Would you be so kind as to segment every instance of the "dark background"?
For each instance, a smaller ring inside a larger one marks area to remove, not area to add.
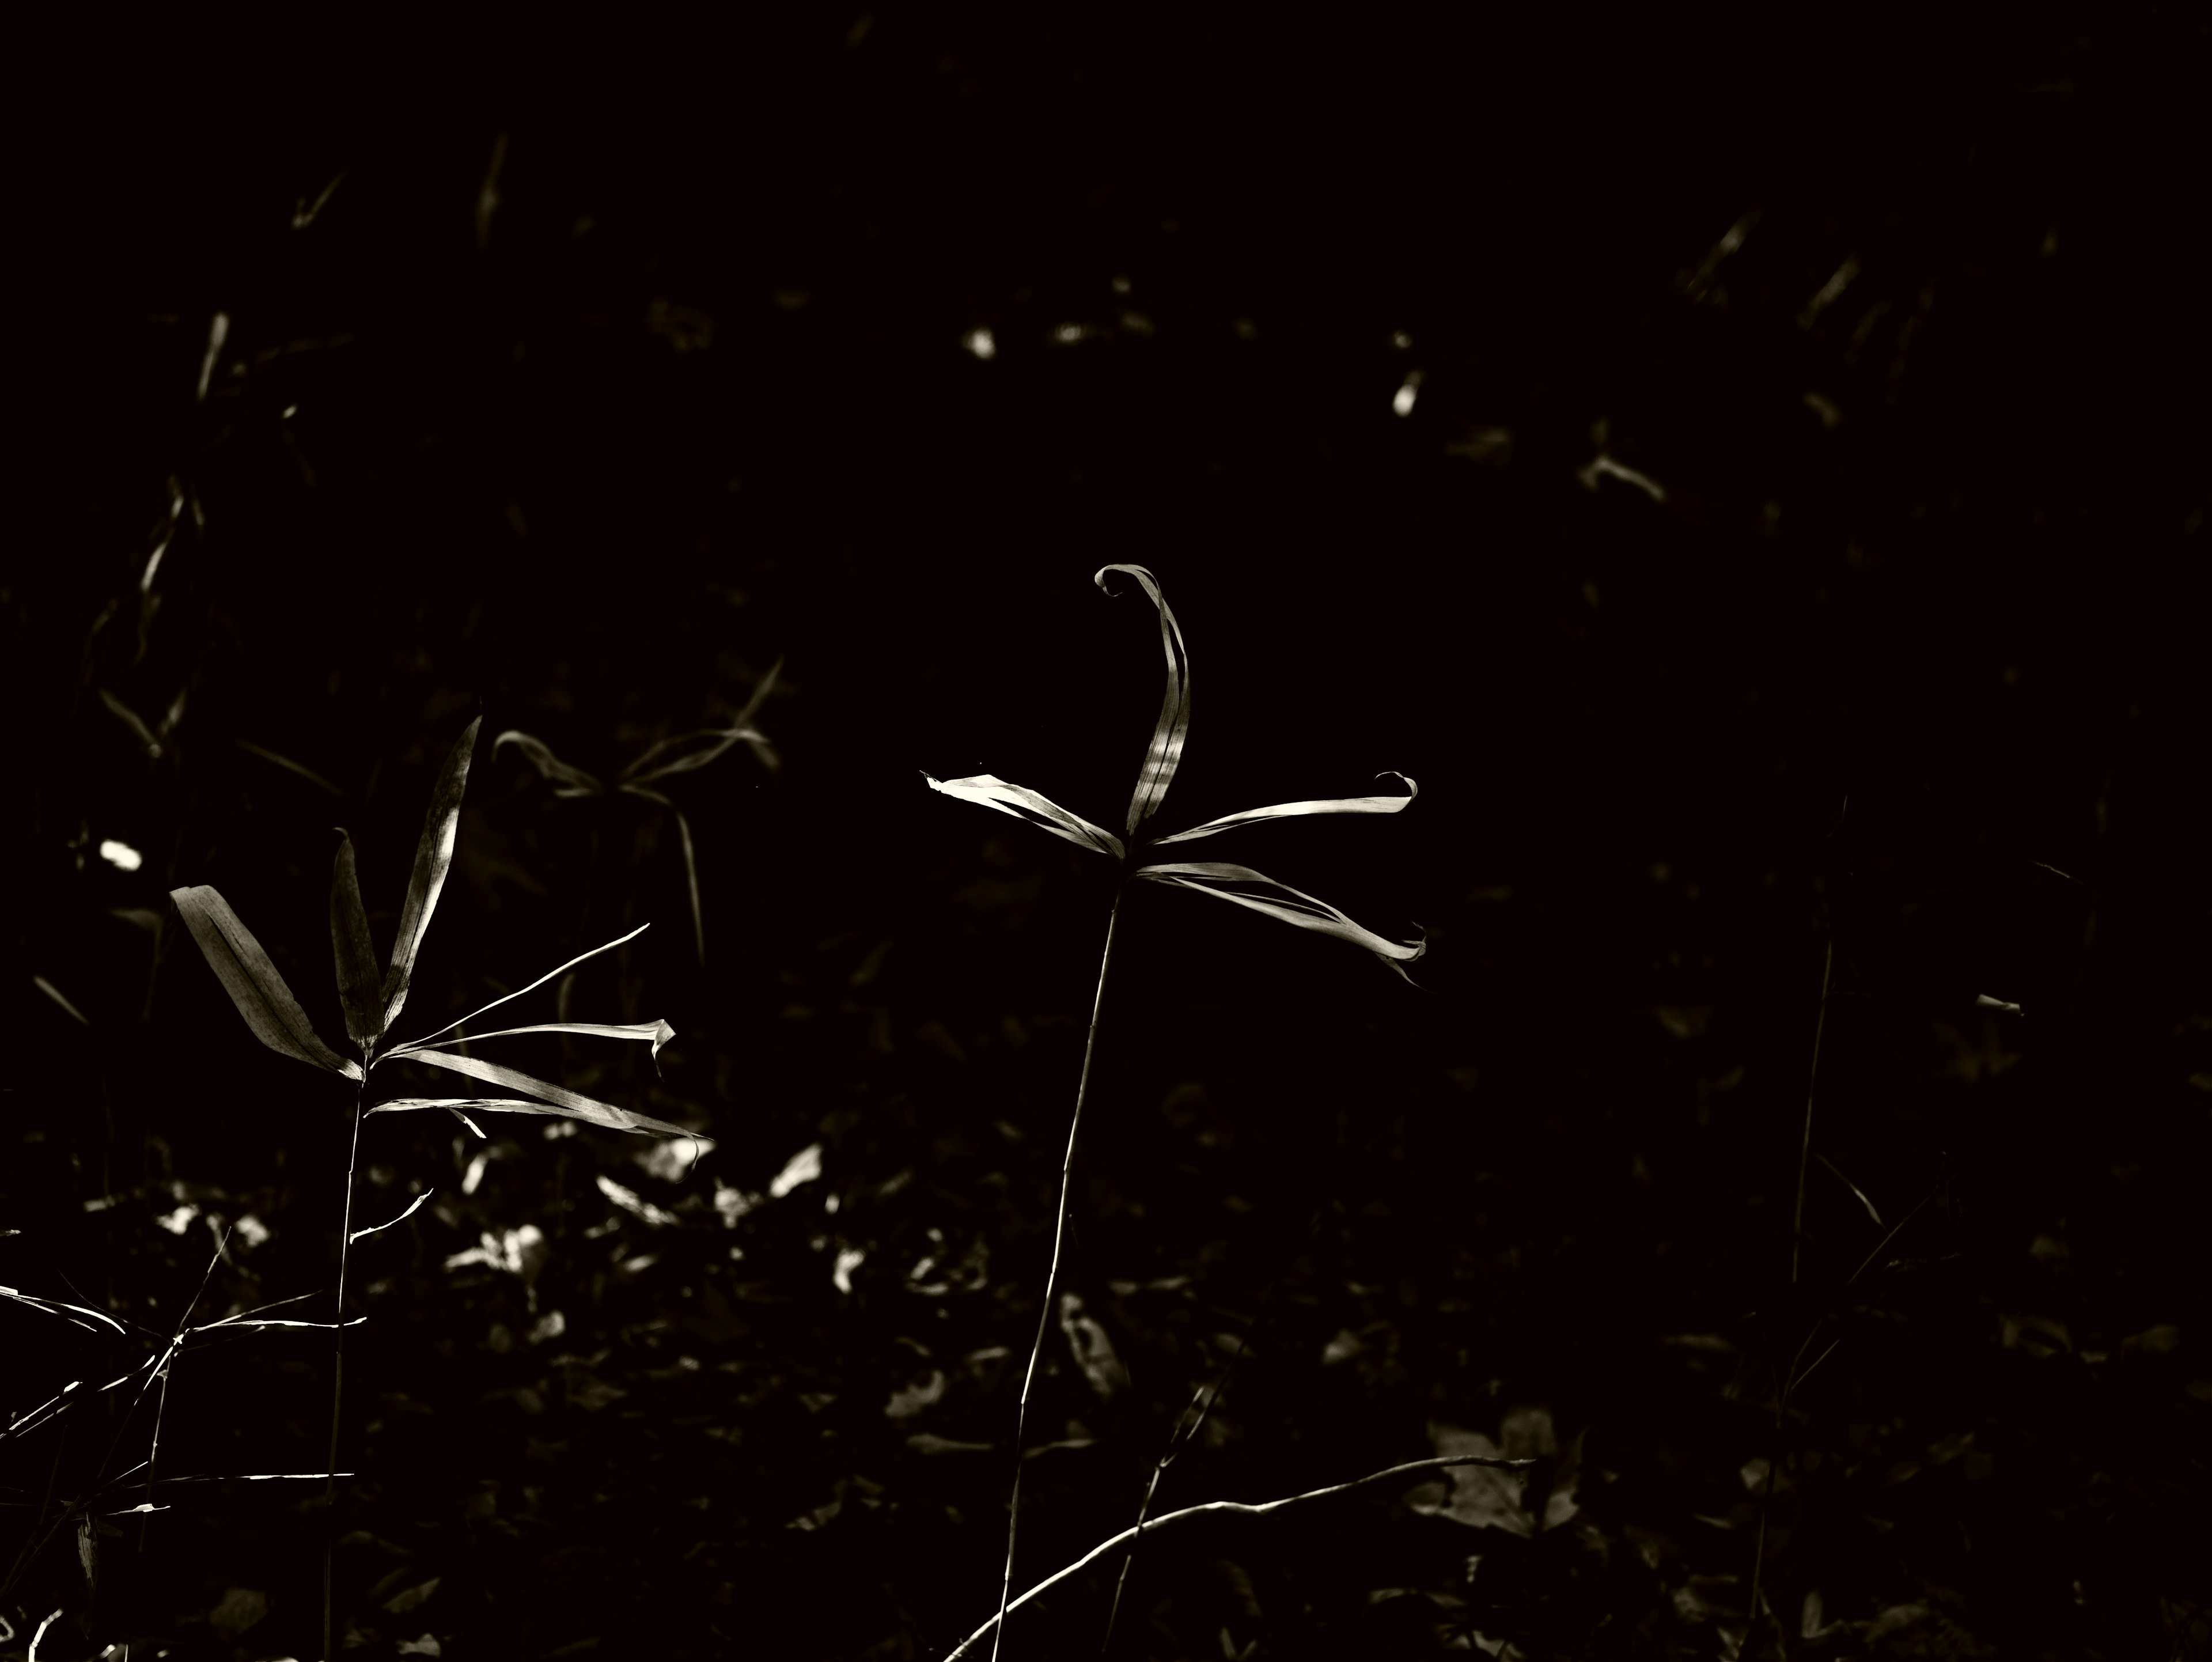
[[[1392,5],[1328,24],[1206,8],[1000,21],[922,7],[505,40],[167,40],[57,48],[49,113],[21,147],[27,501],[3,593],[17,738],[4,1280],[158,1329],[331,1286],[349,1122],[345,1090],[254,1045],[165,901],[174,886],[217,886],[333,1039],[324,872],[344,824],[386,950],[430,781],[459,729],[483,715],[459,849],[401,1030],[427,1031],[649,918],[567,989],[574,1019],[673,1022],[659,1077],[626,1046],[515,1040],[511,1060],[717,1139],[689,1173],[618,1134],[507,1116],[486,1166],[426,1116],[368,1120],[358,1205],[370,1221],[438,1197],[356,1252],[337,1610],[367,1656],[432,1635],[447,1656],[940,1655],[995,1601],[1013,1425],[1114,874],[1103,861],[926,789],[918,774],[997,773],[1117,830],[1160,694],[1154,613],[1090,581],[1112,561],[1154,571],[1190,645],[1195,718],[1162,828],[1410,774],[1421,796],[1403,815],[1264,825],[1189,851],[1249,863],[1428,952],[1409,988],[1357,949],[1151,885],[1126,901],[1076,1184],[1066,1273],[1132,1379],[1102,1398],[1052,1334],[1024,1486],[1023,1586],[1127,1525],[1192,1388],[1249,1346],[1155,1507],[1276,1498],[1432,1452],[1430,1429],[1543,1408],[1581,1512],[1553,1530],[1475,1529],[1407,1510],[1401,1489],[1164,1537],[1132,1573],[1114,1644],[1127,1656],[1400,1654],[1469,1641],[1532,1657],[1712,1655],[1744,1630],[1780,1381],[1824,1357],[1788,1404],[1760,1587],[1793,1653],[2138,1656],[2203,1643],[2208,1028],[2201,266],[2189,135],[2204,95],[2204,26],[2181,9],[2061,7],[1750,29],[1711,12],[1626,26]],[[3,1444],[14,1643],[61,1606],[46,1654],[314,1655],[323,1527],[314,1482],[156,1486],[169,1511],[112,1521],[88,1587],[65,1510],[145,1458],[156,1406],[118,1391]],[[319,1471],[327,1439],[327,1333],[188,1345],[161,1406],[160,1475]],[[775,662],[772,771],[743,747],[666,786],[695,835],[707,952],[695,951],[673,819],[631,797],[559,801],[497,733],[519,728],[605,780],[655,739],[727,721]],[[3,1317],[9,1417],[149,1354],[18,1305]],[[1110,1574],[1016,1619],[1015,1654],[1096,1643]],[[545,1236],[536,1280],[447,1259],[529,1224]],[[1790,1275],[1799,1149],[1830,946],[1799,1280]],[[724,1224],[716,1190],[755,1194],[811,1143],[823,1175]],[[603,1174],[675,1222],[612,1204]]]

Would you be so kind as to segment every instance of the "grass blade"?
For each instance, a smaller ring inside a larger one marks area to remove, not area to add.
[[[104,1312],[82,1306],[52,1300],[26,1294],[9,1287],[0,1287],[0,1296],[61,1316],[76,1325],[97,1332],[88,1322],[76,1320],[79,1315],[107,1324],[119,1335],[126,1331],[120,1324]]]
[[[289,758],[258,745],[241,739],[234,740],[238,747],[302,777],[333,796],[343,798],[343,793],[320,775]]]
[[[542,740],[519,730],[502,731],[495,740],[495,757],[501,746],[514,743],[544,777],[556,785],[556,796],[574,798],[602,794],[603,787],[594,776],[560,760]]]
[[[1387,772],[1376,776],[1399,776],[1409,788],[1404,797],[1374,795],[1351,798],[1306,801],[1271,806],[1227,816],[1170,836],[1152,839],[1147,846],[1157,847],[1188,840],[1261,820],[1307,815],[1340,813],[1396,813],[1408,806],[1418,794],[1414,780],[1401,773]]]
[[[619,789],[665,808],[676,818],[686,871],[690,908],[695,927],[695,941],[700,965],[704,965],[703,918],[696,868],[695,845],[687,819],[673,801],[663,794],[634,782],[622,784]]]
[[[451,751],[438,781],[425,819],[391,962],[382,989],[384,1026],[388,1029],[399,1015],[409,989],[416,956],[452,861],[459,810],[473,748],[482,716],[471,721]]]
[[[693,1139],[703,1144],[714,1141],[688,1128],[563,1093],[565,1096],[590,1105],[582,1107],[516,1099],[440,1099],[402,1098],[379,1104],[366,1111],[370,1114],[428,1109],[447,1110],[459,1114],[466,1111],[521,1113],[571,1118],[619,1130]],[[526,1088],[558,1089],[533,1083]]]
[[[655,1059],[663,1045],[674,1037],[674,1028],[664,1020],[649,1023],[632,1024],[603,1024],[565,1021],[530,1026],[470,1036],[471,1044],[495,1038],[536,1032],[556,1032],[650,1042]]]
[[[1425,953],[1425,942],[1395,943],[1369,931],[1332,906],[1246,867],[1213,862],[1183,862],[1146,867],[1131,874],[1134,877],[1188,888],[1259,912],[1295,926],[1352,942],[1377,955],[1395,973],[1411,983],[1400,963],[1419,960]],[[1213,886],[1224,883],[1265,884],[1291,899],[1282,900]]]
[[[171,897],[205,957],[254,1035],[270,1049],[305,1062],[358,1081],[362,1076],[359,1065],[342,1057],[325,1045],[259,943],[212,886],[200,886],[173,889]]]
[[[349,1038],[368,1054],[383,1032],[383,1007],[380,993],[380,975],[357,878],[354,850],[349,835],[340,828],[341,843],[334,860],[330,901],[330,921],[338,988]]]
[[[474,1012],[422,1038],[400,1044],[386,1053],[386,1059],[393,1059],[434,1042],[500,1005],[522,996],[592,957],[629,942],[651,926],[647,922],[624,934],[563,964],[521,989],[495,1000]]]
[[[1103,592],[1112,595],[1105,582],[1107,572],[1123,572],[1134,576],[1159,611],[1168,679],[1162,709],[1131,804],[1126,830],[1131,838],[1158,812],[1179,764],[1190,718],[1191,697],[1187,654],[1180,630],[1155,579],[1146,569],[1127,563],[1103,566],[1093,578]]]
[[[923,776],[933,790],[981,805],[1026,821],[1091,851],[1104,854],[1117,861],[1124,857],[1124,846],[1120,839],[1031,790],[985,774],[941,782],[925,772]]]

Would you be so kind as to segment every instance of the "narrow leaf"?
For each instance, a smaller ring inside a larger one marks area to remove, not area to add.
[[[290,758],[247,740],[236,740],[238,747],[301,776],[335,797],[343,797],[343,793],[321,776]]]
[[[369,1114],[428,1109],[447,1110],[460,1115],[464,1110],[483,1112],[513,1112],[576,1119],[616,1129],[694,1139],[706,1144],[714,1141],[691,1129],[647,1116],[611,1110],[622,1121],[610,1120],[599,1112],[538,1101],[516,1099],[438,1099],[404,1098],[386,1101],[367,1110]]]
[[[99,696],[109,711],[125,725],[145,749],[149,757],[157,758],[161,754],[161,746],[139,715],[118,698],[105,689],[99,689]]]
[[[213,886],[201,886],[174,889],[170,895],[204,956],[255,1036],[269,1047],[295,1059],[359,1081],[362,1075],[358,1064],[339,1056],[319,1040],[305,1014],[260,945]]]
[[[1122,841],[1029,788],[1014,785],[987,774],[941,782],[925,772],[924,776],[932,789],[989,807],[1036,825],[1080,847],[1120,860],[1125,855]]]
[[[574,799],[600,794],[604,788],[594,776],[558,759],[543,741],[518,729],[501,732],[495,740],[495,756],[504,745],[514,744],[544,777],[556,785],[556,796]]]
[[[704,963],[703,921],[696,870],[695,846],[687,819],[672,800],[663,794],[633,782],[620,785],[621,790],[668,809],[676,817],[684,860],[697,953],[702,968]]]
[[[1109,571],[1124,572],[1134,576],[1158,609],[1167,671],[1166,689],[1161,711],[1129,810],[1126,832],[1133,839],[1141,826],[1158,812],[1179,764],[1190,717],[1191,697],[1187,654],[1179,629],[1155,579],[1146,569],[1136,565],[1115,564],[1101,568],[1093,579],[1103,592],[1112,595],[1104,581]]]
[[[341,842],[334,860],[330,900],[330,921],[338,988],[349,1036],[368,1054],[384,1029],[376,959],[357,879],[354,851],[349,835],[340,828]]]
[[[493,1008],[525,995],[591,958],[629,942],[651,926],[644,923],[623,935],[572,959],[515,992],[507,994],[454,1022],[420,1039],[403,1044],[386,1052],[386,1059],[392,1059],[435,1041]]]
[[[537,1096],[577,1117],[612,1129],[633,1131],[652,1129],[674,1135],[696,1135],[684,1128],[619,1108],[507,1067],[446,1051],[425,1050],[413,1053],[413,1059]],[[458,1105],[489,1108],[499,1105],[488,1101]]]
[[[1400,963],[1417,960],[1425,953],[1425,942],[1395,943],[1370,932],[1328,904],[1245,867],[1213,862],[1189,862],[1146,867],[1131,874],[1134,877],[1193,889],[1299,927],[1352,942],[1376,953],[1389,968],[1413,984]],[[1213,886],[1224,883],[1263,884],[1293,898],[1283,900]]]
[[[1396,813],[1409,805],[1418,793],[1414,780],[1400,773],[1377,774],[1376,777],[1396,776],[1407,782],[1408,793],[1403,797],[1376,795],[1350,798],[1309,801],[1275,805],[1227,816],[1170,836],[1152,839],[1146,846],[1154,848],[1196,838],[1258,821],[1305,815],[1341,813]]]
[[[105,1324],[120,1335],[125,1330],[114,1318],[102,1312],[86,1306],[53,1300],[23,1293],[13,1288],[0,1286],[0,1296],[59,1315],[74,1324],[90,1328],[88,1323],[76,1320],[78,1315]]]
[[[33,975],[32,978],[33,983],[39,989],[81,1025],[90,1026],[89,1020],[55,984],[41,975]]]
[[[398,1019],[408,993],[416,957],[452,861],[460,807],[474,744],[481,722],[481,715],[471,722],[451,751],[438,781],[425,819],[391,962],[382,989],[384,1025],[387,1029]]]
[[[349,1237],[349,1242],[357,1241],[367,1237],[396,1227],[415,1214],[435,1191],[425,1190],[416,1196],[402,1213],[385,1224],[354,1231]],[[264,1324],[279,1325],[293,1324],[287,1323],[272,1323]]]
[[[715,760],[741,739],[758,748],[766,744],[766,736],[749,723],[740,723],[726,728],[708,729],[659,740],[625,767],[620,778],[626,782],[642,783],[672,774],[697,770]]]

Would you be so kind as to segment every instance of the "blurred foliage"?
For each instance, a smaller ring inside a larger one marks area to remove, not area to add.
[[[1139,1554],[1116,1624],[1117,1656],[1715,1656],[1741,1641],[1758,1565],[1760,1654],[2142,1657],[2206,1644],[2208,1034],[2202,338],[2183,169],[2205,36],[2176,10],[2049,6],[1909,31],[1842,13],[1749,33],[1711,18],[1528,25],[1408,3],[1346,24],[1218,11],[1003,27],[940,9],[793,13],[668,50],[635,85],[610,62],[358,97],[313,73],[204,76],[125,41],[29,186],[41,539],[19,539],[0,586],[17,742],[0,1281],[155,1331],[296,1294],[326,1321],[349,1102],[253,1044],[162,901],[179,884],[218,886],[328,1034],[343,1031],[321,947],[331,825],[351,831],[369,898],[398,895],[443,747],[475,713],[597,769],[759,708],[783,767],[703,770],[684,787],[712,955],[701,965],[665,818],[555,798],[514,750],[481,756],[410,1015],[447,1020],[642,919],[658,927],[531,1005],[674,1023],[661,1068],[547,1039],[517,1066],[715,1136],[705,1157],[573,1128],[369,1121],[362,1215],[416,1215],[358,1246],[336,1586],[359,1655],[941,1655],[994,1605],[1020,1362],[1032,1332],[1110,877],[1048,837],[981,825],[918,778],[990,769],[1066,802],[1119,801],[1159,687],[1152,617],[1091,590],[1100,564],[1150,566],[1196,644],[1196,728],[1167,825],[1407,772],[1422,799],[1389,825],[1271,825],[1264,857],[1376,928],[1427,928],[1420,992],[1351,950],[1161,890],[1129,898],[1076,1189],[1068,1282],[1121,1372],[1054,1336],[1024,1492],[1020,1586],[1126,1527],[1193,1390],[1243,1357],[1154,1508],[1298,1494],[1480,1436],[1547,1460],[1522,1496],[1437,1485],[1191,1526]],[[276,1330],[185,1342],[160,1396],[160,1451],[153,1513],[77,1525],[68,1508],[149,1456],[155,1402],[118,1389],[0,1445],[11,1573],[0,1647],[76,1657],[131,1635],[185,1658],[313,1654],[320,1616],[321,1485],[229,1480],[323,1469],[329,1336]],[[0,1304],[9,1418],[140,1366],[161,1341]],[[1013,1655],[1095,1645],[1115,1580],[1103,1567],[1012,1622]],[[1832,941],[1797,1283],[1789,1275],[1811,1042]]]

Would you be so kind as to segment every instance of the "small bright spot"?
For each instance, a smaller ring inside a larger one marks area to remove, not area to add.
[[[808,1146],[792,1157],[782,1170],[769,1184],[769,1193],[773,1197],[781,1198],[801,1184],[818,1178],[823,1174],[822,1146],[817,1143]]]
[[[1420,370],[1413,370],[1408,373],[1401,387],[1393,396],[1392,405],[1394,412],[1401,417],[1408,417],[1413,409],[1422,378]]]
[[[842,1294],[852,1293],[851,1273],[863,1263],[866,1255],[862,1249],[847,1247],[839,1251],[833,1272],[833,1282]]]
[[[289,420],[296,415],[298,406],[295,404],[286,405],[282,413],[282,419]]]
[[[155,1219],[156,1225],[172,1234],[181,1236],[198,1215],[198,1208],[190,1204],[185,1204],[167,1214]]]
[[[99,849],[99,855],[110,864],[124,871],[136,871],[143,865],[143,857],[137,850],[119,840],[110,839],[102,841]]]
[[[1838,425],[1842,418],[1840,409],[1832,400],[1820,393],[1808,391],[1802,394],[1802,403],[1820,418],[1824,430],[1832,430]]]
[[[1131,285],[1130,279],[1125,276],[1116,276],[1111,279],[1112,291],[1117,295],[1126,295],[1130,292]]]
[[[258,1247],[270,1239],[271,1232],[255,1215],[248,1214],[238,1219],[234,1227],[236,1233],[248,1247]]]
[[[1070,322],[1057,326],[1051,331],[1050,338],[1055,344],[1068,345],[1080,343],[1090,332],[1083,324]]]
[[[994,336],[990,329],[979,327],[970,331],[962,338],[962,345],[980,361],[988,361],[994,356],[997,350]]]
[[[1412,338],[1408,333],[1401,331],[1393,332],[1391,338],[1391,344],[1395,349],[1401,350],[1409,350],[1412,344]]]
[[[1137,335],[1149,337],[1154,332],[1154,326],[1149,318],[1135,311],[1123,311],[1120,317],[1120,325],[1124,331]]]

